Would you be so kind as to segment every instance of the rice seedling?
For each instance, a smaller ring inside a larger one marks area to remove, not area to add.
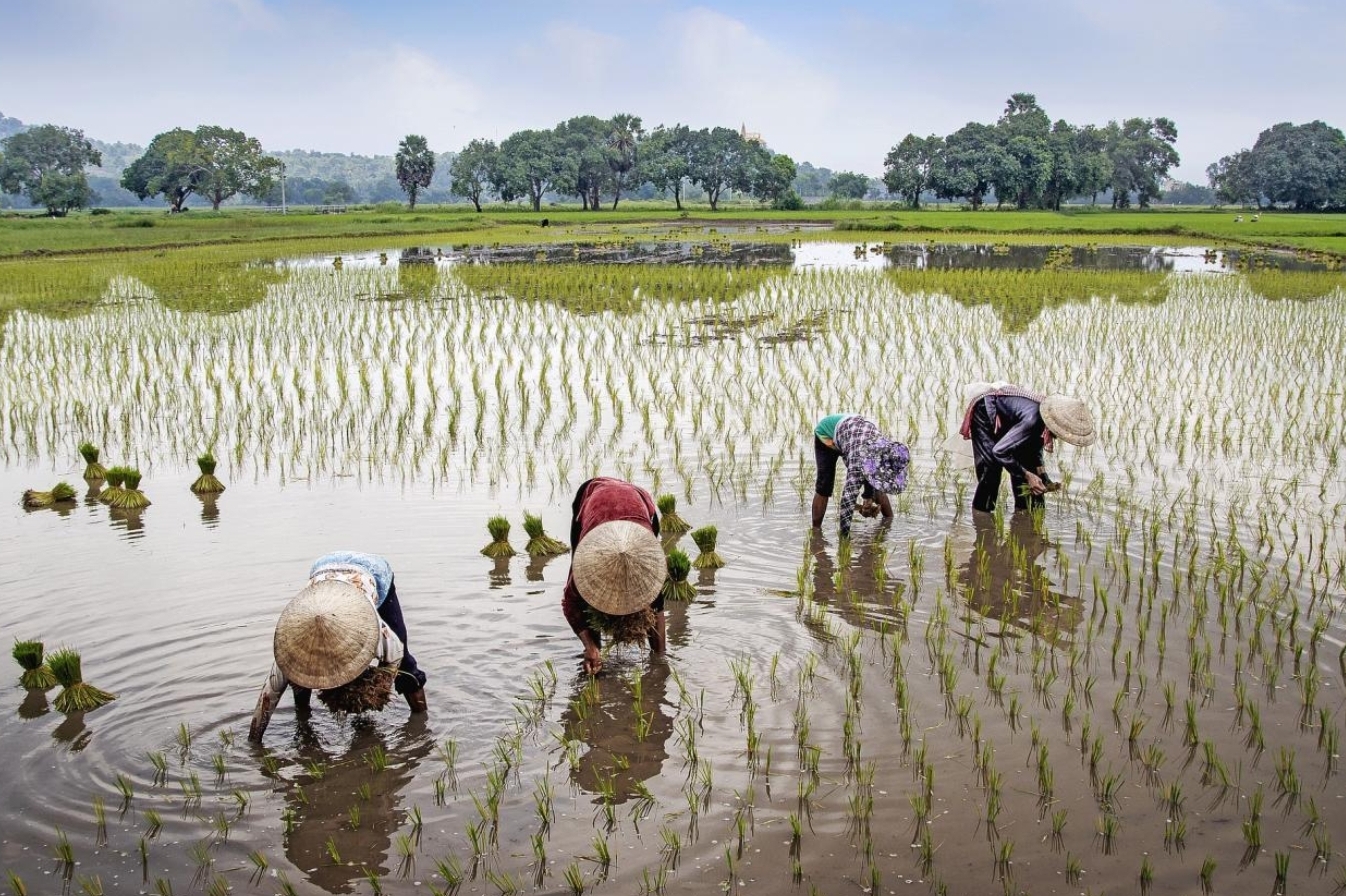
[[[529,539],[526,546],[526,552],[531,556],[552,556],[564,554],[569,552],[569,546],[563,542],[546,535],[541,517],[525,512],[524,517],[524,529]]]
[[[63,877],[68,879],[75,865],[74,851],[67,836],[58,825],[56,829],[57,841],[54,851],[55,857],[60,864]]]
[[[1210,856],[1206,856],[1202,864],[1199,875],[1199,882],[1203,896],[1209,896],[1213,891],[1213,875],[1217,865],[1216,861]]]
[[[681,602],[693,601],[696,597],[696,588],[686,581],[692,565],[686,554],[679,549],[674,548],[667,553],[667,566],[668,574],[660,593],[663,599]]]
[[[718,569],[724,566],[725,562],[715,549],[718,536],[718,528],[713,525],[706,525],[692,531],[691,536],[699,551],[698,555],[692,563],[693,567],[699,569]]]
[[[195,458],[201,475],[190,485],[190,490],[197,494],[220,494],[226,489],[223,483],[215,476],[216,460],[212,452],[208,450]]]
[[[586,889],[586,885],[583,874],[577,862],[573,861],[564,868],[563,876],[567,887],[572,896],[582,896]]]
[[[25,689],[46,691],[56,686],[58,682],[49,666],[44,661],[44,643],[36,640],[20,641],[16,640],[12,652],[13,657],[23,670],[20,677],[20,685]]]
[[[69,713],[96,709],[115,699],[115,695],[97,688],[83,681],[80,654],[73,649],[65,648],[49,654],[48,665],[57,681],[62,687],[62,691],[56,698],[53,704],[58,711]]]
[[[12,870],[7,869],[7,877],[12,896],[28,896],[28,891],[26,885],[20,876]]]
[[[97,874],[88,876],[81,875],[79,878],[80,891],[87,896],[103,896],[104,890],[101,879]],[[212,891],[207,891],[213,895]]]
[[[61,504],[73,503],[77,497],[74,489],[68,482],[60,481],[49,491],[26,490],[23,494],[21,501],[22,506],[26,508],[42,508],[51,507]]]

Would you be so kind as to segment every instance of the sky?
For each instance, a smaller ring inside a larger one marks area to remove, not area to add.
[[[434,151],[456,151],[474,137],[501,140],[518,129],[550,127],[574,115],[638,114],[646,125],[732,126],[759,132],[773,150],[821,167],[880,176],[885,154],[908,133],[946,135],[970,121],[995,122],[1012,92],[1031,92],[1053,120],[1100,125],[1130,117],[1169,117],[1178,124],[1179,178],[1205,184],[1205,166],[1255,142],[1258,132],[1278,122],[1319,120],[1346,129],[1346,4],[1338,0],[859,0],[747,0],[696,4],[666,0],[477,0],[0,0],[0,113],[25,121],[77,127],[96,140],[141,144],[170,128],[214,124],[240,129],[272,151],[294,149],[390,156],[405,134],[423,134]]]

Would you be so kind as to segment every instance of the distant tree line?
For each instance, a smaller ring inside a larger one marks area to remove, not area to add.
[[[741,129],[676,125],[645,130],[638,115],[576,116],[548,129],[520,130],[499,143],[475,138],[458,153],[433,154],[423,137],[409,134],[393,157],[298,151],[264,154],[259,141],[239,131],[212,125],[157,134],[148,147],[88,140],[80,130],[52,125],[31,126],[0,114],[0,193],[0,206],[31,204],[58,216],[96,201],[122,206],[158,197],[175,210],[206,203],[216,208],[243,195],[273,205],[285,200],[293,204],[342,204],[398,200],[442,202],[464,199],[480,210],[485,202],[522,202],[539,211],[543,202],[573,197],[583,209],[616,208],[623,198],[669,197],[681,209],[686,199],[708,202],[714,210],[728,193],[750,196],[779,208],[801,207],[804,201],[848,201],[892,195],[914,208],[933,197],[970,204],[1059,209],[1065,201],[1101,198],[1115,207],[1145,206],[1162,197],[1185,204],[1233,203],[1313,209],[1346,209],[1346,138],[1320,120],[1301,125],[1280,123],[1262,132],[1254,146],[1225,157],[1207,169],[1211,189],[1168,181],[1167,172],[1178,163],[1176,126],[1168,118],[1133,118],[1100,126],[1052,122],[1031,93],[1015,93],[995,124],[972,122],[944,137],[909,134],[886,154],[883,179],[796,163]]]
[[[1227,203],[1253,205],[1259,208],[1281,204],[1300,210],[1346,209],[1346,139],[1341,131],[1319,120],[1304,124],[1279,123],[1261,132],[1253,147],[1222,158],[1206,168],[1210,183],[1220,200]]]
[[[1143,208],[1161,196],[1161,185],[1170,169],[1179,163],[1176,126],[1169,118],[1132,118],[1102,126],[1071,124],[1062,119],[1053,123],[1031,93],[1014,93],[996,124],[971,122],[946,137],[907,135],[885,157],[883,181],[889,191],[916,209],[924,193],[951,200],[965,200],[977,209],[993,195],[998,206],[1008,203],[1019,209],[1036,208],[1059,209],[1064,201],[1084,195],[1093,199],[1110,190],[1112,207],[1127,208],[1133,199]]]
[[[682,124],[645,131],[641,117],[624,113],[605,119],[590,115],[571,118],[550,129],[516,131],[498,144],[486,139],[472,139],[451,163],[451,190],[467,198],[479,212],[483,202],[495,197],[506,203],[522,199],[538,211],[546,195],[574,196],[585,210],[596,210],[609,202],[615,210],[622,198],[646,184],[671,197],[680,210],[689,183],[701,189],[713,210],[728,191],[742,192],[781,207],[803,204],[791,186],[798,170],[790,157],[772,152],[761,141],[725,126],[695,130]]]

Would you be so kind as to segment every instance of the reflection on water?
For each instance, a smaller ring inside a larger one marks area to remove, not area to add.
[[[77,753],[89,746],[93,733],[86,725],[84,720],[85,716],[85,711],[76,711],[68,714],[52,731],[52,738],[64,746],[66,752]]]
[[[1007,532],[1002,536],[993,515],[975,511],[971,514],[976,538],[967,558],[959,567],[958,578],[970,610],[1006,626],[1033,632],[1054,642],[1069,641],[1083,616],[1081,598],[1057,590],[1042,564],[1048,552],[1057,546],[1034,523],[1032,514],[1018,511],[1010,516]]]
[[[46,692],[38,689],[29,689],[16,712],[21,719],[28,720],[36,719],[51,712]]]
[[[892,267],[925,270],[1039,270],[1138,271],[1152,273],[1198,273],[1227,274],[1251,267],[1287,271],[1324,271],[1329,269],[1323,260],[1304,258],[1290,252],[1262,250],[1185,247],[1097,245],[1082,246],[995,244],[918,243],[892,245],[885,253]]]
[[[905,619],[900,605],[907,590],[907,583],[887,576],[889,524],[881,523],[874,528],[856,532],[849,548],[838,548],[839,554],[834,557],[823,529],[811,529],[808,536],[812,571],[812,598],[815,603],[830,608],[832,612],[857,627],[880,631]]]
[[[343,747],[325,745],[323,735],[304,717],[294,728],[295,762],[278,770],[273,779],[285,796],[283,849],[288,859],[312,883],[328,893],[348,893],[371,872],[381,877],[411,869],[390,867],[393,836],[407,821],[407,813],[401,794],[414,777],[417,766],[433,751],[434,741],[423,716],[411,716],[400,734],[391,739],[373,722],[354,716],[349,721],[350,739]],[[259,760],[266,755],[259,746],[256,751]],[[264,763],[259,766],[264,774],[271,775]]]
[[[211,493],[195,495],[201,504],[201,519],[206,528],[215,529],[219,524],[219,516],[218,495]]]
[[[640,785],[659,775],[668,756],[666,745],[673,728],[672,710],[667,700],[667,687],[670,671],[669,663],[662,657],[651,657],[647,666],[638,666],[626,674],[614,674],[611,670],[597,677],[577,676],[572,698],[560,717],[567,740],[582,742],[587,748],[571,770],[571,780],[585,791],[621,804],[641,793]]]

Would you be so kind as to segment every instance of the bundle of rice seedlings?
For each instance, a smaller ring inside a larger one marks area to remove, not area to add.
[[[660,516],[660,529],[661,535],[679,537],[688,532],[692,527],[676,512],[676,497],[671,494],[664,494],[657,498],[656,503]]]
[[[225,491],[225,486],[214,474],[216,466],[216,460],[211,452],[207,451],[196,459],[201,475],[191,484],[190,489],[194,494],[217,494]]]
[[[47,691],[58,683],[51,670],[43,661],[44,649],[43,641],[16,641],[12,653],[14,658],[24,670],[19,681],[25,689]]]
[[[141,478],[140,472],[134,468],[125,468],[124,479],[124,487],[111,503],[112,506],[120,509],[135,510],[150,506],[151,502],[138,488]]]
[[[541,518],[525,511],[524,518],[524,526],[525,532],[529,537],[526,547],[527,553],[531,556],[551,556],[569,553],[569,548],[565,543],[546,535]]]
[[[685,552],[676,548],[668,553],[667,558],[668,577],[662,587],[660,594],[667,601],[679,601],[686,602],[694,600],[696,596],[695,588],[686,580],[691,567],[691,562]]]
[[[77,496],[74,488],[62,480],[50,491],[38,491],[30,489],[25,491],[22,498],[22,506],[29,508],[37,508],[50,507],[56,504],[74,501]]]
[[[512,557],[517,553],[508,540],[510,524],[506,517],[497,515],[489,519],[486,526],[493,540],[480,552],[484,555],[493,558],[503,558]]]
[[[692,531],[691,536],[700,552],[692,565],[699,569],[717,569],[725,566],[725,561],[716,551],[716,544],[718,533],[717,527],[713,525],[707,525]]]
[[[121,466],[114,466],[106,470],[106,487],[98,496],[98,501],[111,506],[116,506],[116,502],[123,491],[128,468]]]
[[[104,480],[107,471],[105,467],[99,463],[100,455],[100,449],[89,442],[85,441],[79,445],[78,450],[87,465],[82,477],[87,481]]]
[[[591,628],[607,636],[616,644],[631,643],[647,644],[649,636],[656,630],[656,617],[654,611],[648,607],[629,614],[621,615],[611,615],[590,607],[587,613],[587,619]]]
[[[82,680],[81,661],[79,653],[72,649],[65,648],[52,653],[48,659],[48,665],[58,683],[64,688],[55,699],[53,704],[58,711],[69,714],[78,711],[93,710],[115,699],[115,695],[88,684]]]
[[[344,685],[319,691],[318,698],[334,713],[358,713],[383,710],[391,699],[396,668],[389,666],[369,667],[354,680]]]

